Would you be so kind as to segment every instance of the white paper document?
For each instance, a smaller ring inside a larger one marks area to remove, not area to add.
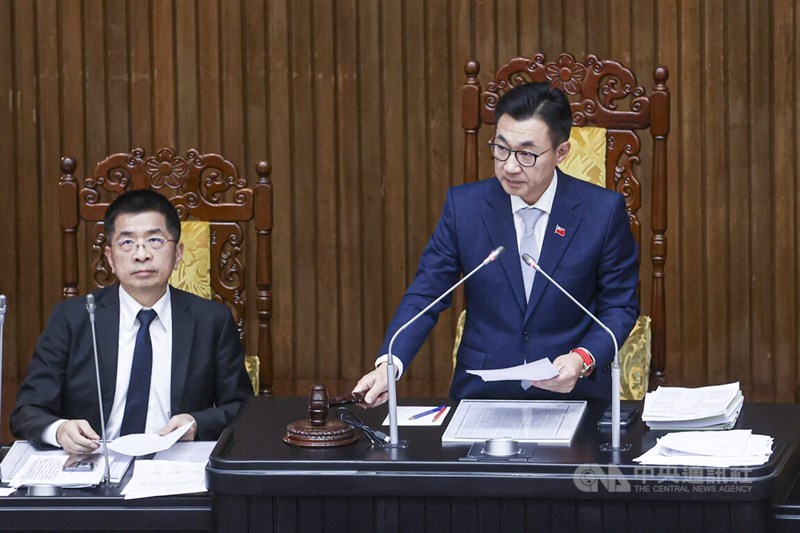
[[[558,372],[550,360],[545,358],[533,362],[507,368],[484,370],[466,370],[467,373],[479,376],[484,382],[499,381],[523,381],[546,380],[557,376]]]
[[[68,458],[68,454],[62,450],[39,451],[26,441],[16,441],[5,457],[0,467],[2,471],[2,481],[7,482],[13,487],[37,485],[48,485],[66,487],[78,487],[95,485],[101,483],[105,470],[103,455],[100,449],[93,454],[98,457],[94,470],[84,472],[63,472],[63,467]],[[131,462],[131,457],[117,454],[109,451],[109,466],[111,482],[120,482]]]
[[[442,438],[442,442],[461,443],[473,443],[495,438],[511,438],[520,442],[530,442],[560,444],[568,444],[572,439],[586,409],[586,401],[513,401],[491,400],[461,400]]]
[[[718,416],[725,413],[741,394],[739,382],[727,384],[694,388],[670,387],[660,387],[655,391],[646,394],[642,417],[643,421],[687,421]]]
[[[736,466],[758,466],[766,463],[772,454],[773,438],[765,435],[753,435],[751,430],[734,430],[730,431],[710,431],[670,433],[659,439],[654,447],[633,461],[640,463],[667,466],[702,466],[726,468]]]
[[[656,430],[713,430],[732,429],[735,425],[744,403],[744,399],[738,382],[726,384],[693,388],[671,387],[661,387],[646,394],[642,418],[649,428]]]
[[[179,440],[191,427],[193,423],[189,422],[168,434],[163,436],[156,433],[150,434],[132,434],[123,436],[109,442],[108,446],[109,450],[121,454],[135,457],[152,454],[169,448]]]
[[[187,442],[177,442],[171,448],[156,453],[153,459],[156,460],[175,461],[196,462],[207,463],[211,452],[216,444],[216,441],[191,441]]]
[[[121,492],[125,499],[134,499],[159,496],[205,492],[205,462],[199,462],[148,460],[137,460],[130,480]]]

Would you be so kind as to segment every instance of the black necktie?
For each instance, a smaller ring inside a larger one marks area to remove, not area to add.
[[[157,315],[155,311],[142,309],[137,315],[140,325],[136,338],[133,359],[124,415],[121,427],[120,436],[134,433],[143,433],[145,429],[149,397],[153,355],[149,327]]]

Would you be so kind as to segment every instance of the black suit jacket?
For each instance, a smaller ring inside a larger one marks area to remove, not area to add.
[[[226,306],[171,287],[171,300],[173,328],[172,339],[171,414],[189,413],[197,420],[197,440],[215,440],[232,420],[241,406],[253,393],[244,365],[243,351],[231,313]],[[10,420],[11,429],[14,434],[41,446],[41,435],[47,426],[59,419],[86,419],[99,434],[100,423],[91,332],[85,298],[71,298],[56,305],[44,332],[39,339],[29,366],[28,374],[17,394],[16,404]],[[119,326],[119,286],[115,285],[96,291],[96,329],[103,397],[104,419],[108,419],[113,403],[116,384]]]

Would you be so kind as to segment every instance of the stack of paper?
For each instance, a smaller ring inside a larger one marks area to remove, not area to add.
[[[642,419],[652,430],[680,430],[685,429],[704,430],[731,429],[735,424],[743,404],[743,396],[738,382],[728,384],[695,388],[661,387],[646,395]]]
[[[678,465],[693,466],[703,466],[725,468],[736,466],[756,466],[764,464],[769,460],[772,452],[773,438],[765,435],[753,435],[751,430],[735,430],[731,431],[694,431],[668,434],[660,438],[655,446],[644,454],[634,459],[636,463],[674,466]]]

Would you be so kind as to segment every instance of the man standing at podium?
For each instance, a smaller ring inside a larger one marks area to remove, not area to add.
[[[131,433],[155,433],[166,434],[189,422],[193,424],[182,440],[216,440],[253,391],[245,370],[243,351],[235,325],[228,307],[168,286],[170,275],[183,256],[178,213],[167,198],[151,190],[133,190],[122,195],[109,205],[103,224],[109,243],[104,252],[119,283],[95,292],[97,343],[108,439]],[[18,393],[11,419],[12,432],[38,445],[46,444],[61,447],[69,453],[90,452],[98,447],[100,420],[91,330],[86,298],[71,298],[57,305],[36,347],[26,378]]]
[[[487,265],[465,283],[466,319],[449,395],[454,399],[471,398],[530,399],[611,398],[610,365],[614,357],[612,338],[560,292],[520,259],[525,252],[539,261],[540,266],[611,329],[621,346],[638,316],[638,249],[630,228],[624,198],[619,194],[571,177],[557,168],[570,151],[571,109],[565,94],[545,83],[528,83],[509,90],[496,105],[496,130],[488,148],[494,160],[495,177],[451,188],[447,193],[441,217],[423,253],[415,279],[407,290],[389,327],[375,369],[361,378],[354,390],[364,392],[366,404],[377,405],[386,401],[388,344],[392,334],[484,260],[492,249],[504,245],[505,251],[495,263]],[[451,305],[448,297],[398,335],[393,347],[398,380],[438,320],[439,313]],[[515,366],[549,357],[560,375],[544,381],[487,382],[465,371]]]

